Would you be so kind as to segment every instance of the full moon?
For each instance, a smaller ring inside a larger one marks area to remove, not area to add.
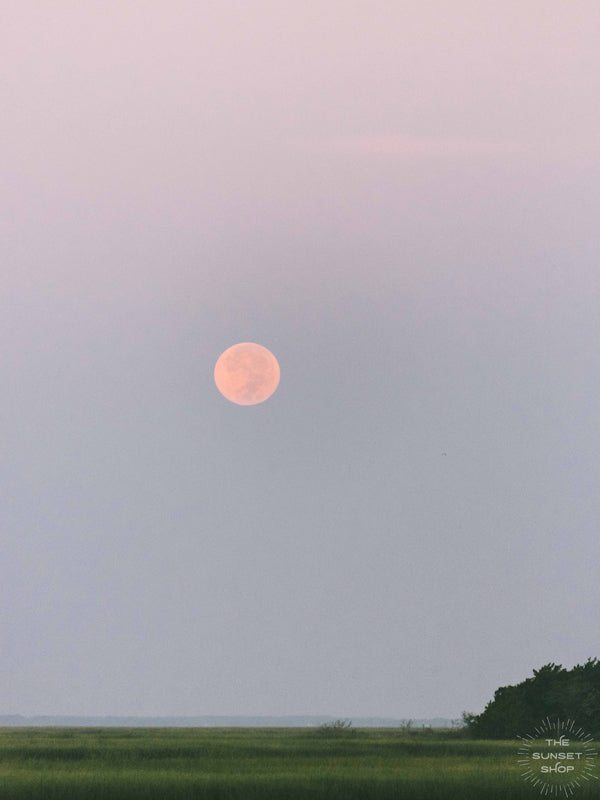
[[[240,405],[254,405],[262,402],[271,396],[279,385],[280,373],[279,365],[276,358],[267,348],[255,343],[244,342],[233,345],[222,353],[216,363],[214,373],[215,383],[220,392],[230,401]]]

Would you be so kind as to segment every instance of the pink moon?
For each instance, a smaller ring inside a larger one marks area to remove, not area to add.
[[[268,349],[258,344],[249,342],[244,342],[233,345],[222,353],[216,363],[214,373],[215,383],[220,392],[231,402],[241,405],[253,405],[263,402],[275,392],[280,380],[280,369],[276,358]]]

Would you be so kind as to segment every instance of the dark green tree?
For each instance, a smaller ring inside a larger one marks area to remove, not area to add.
[[[600,660],[591,658],[583,664],[568,670],[551,662],[532,672],[533,676],[514,686],[499,687],[494,694],[494,698],[479,715],[465,714],[463,718],[470,734],[478,738],[511,738],[535,729],[546,716],[552,720],[574,718],[588,732],[595,736],[600,735]]]

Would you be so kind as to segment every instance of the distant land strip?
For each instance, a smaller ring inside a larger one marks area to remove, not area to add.
[[[0,727],[53,727],[57,726],[80,727],[261,727],[314,727],[341,719],[351,719],[354,727],[404,727],[410,722],[411,727],[448,728],[452,726],[452,720],[444,718],[422,719],[397,719],[373,717],[358,718],[312,715],[314,716],[216,716],[168,717],[106,716],[40,716],[0,715]]]

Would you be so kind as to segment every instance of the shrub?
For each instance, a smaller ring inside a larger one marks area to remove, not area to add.
[[[352,727],[352,720],[347,720],[338,719],[334,721],[320,725],[316,732],[321,736],[326,737],[339,738],[355,736],[357,732],[356,729]]]

